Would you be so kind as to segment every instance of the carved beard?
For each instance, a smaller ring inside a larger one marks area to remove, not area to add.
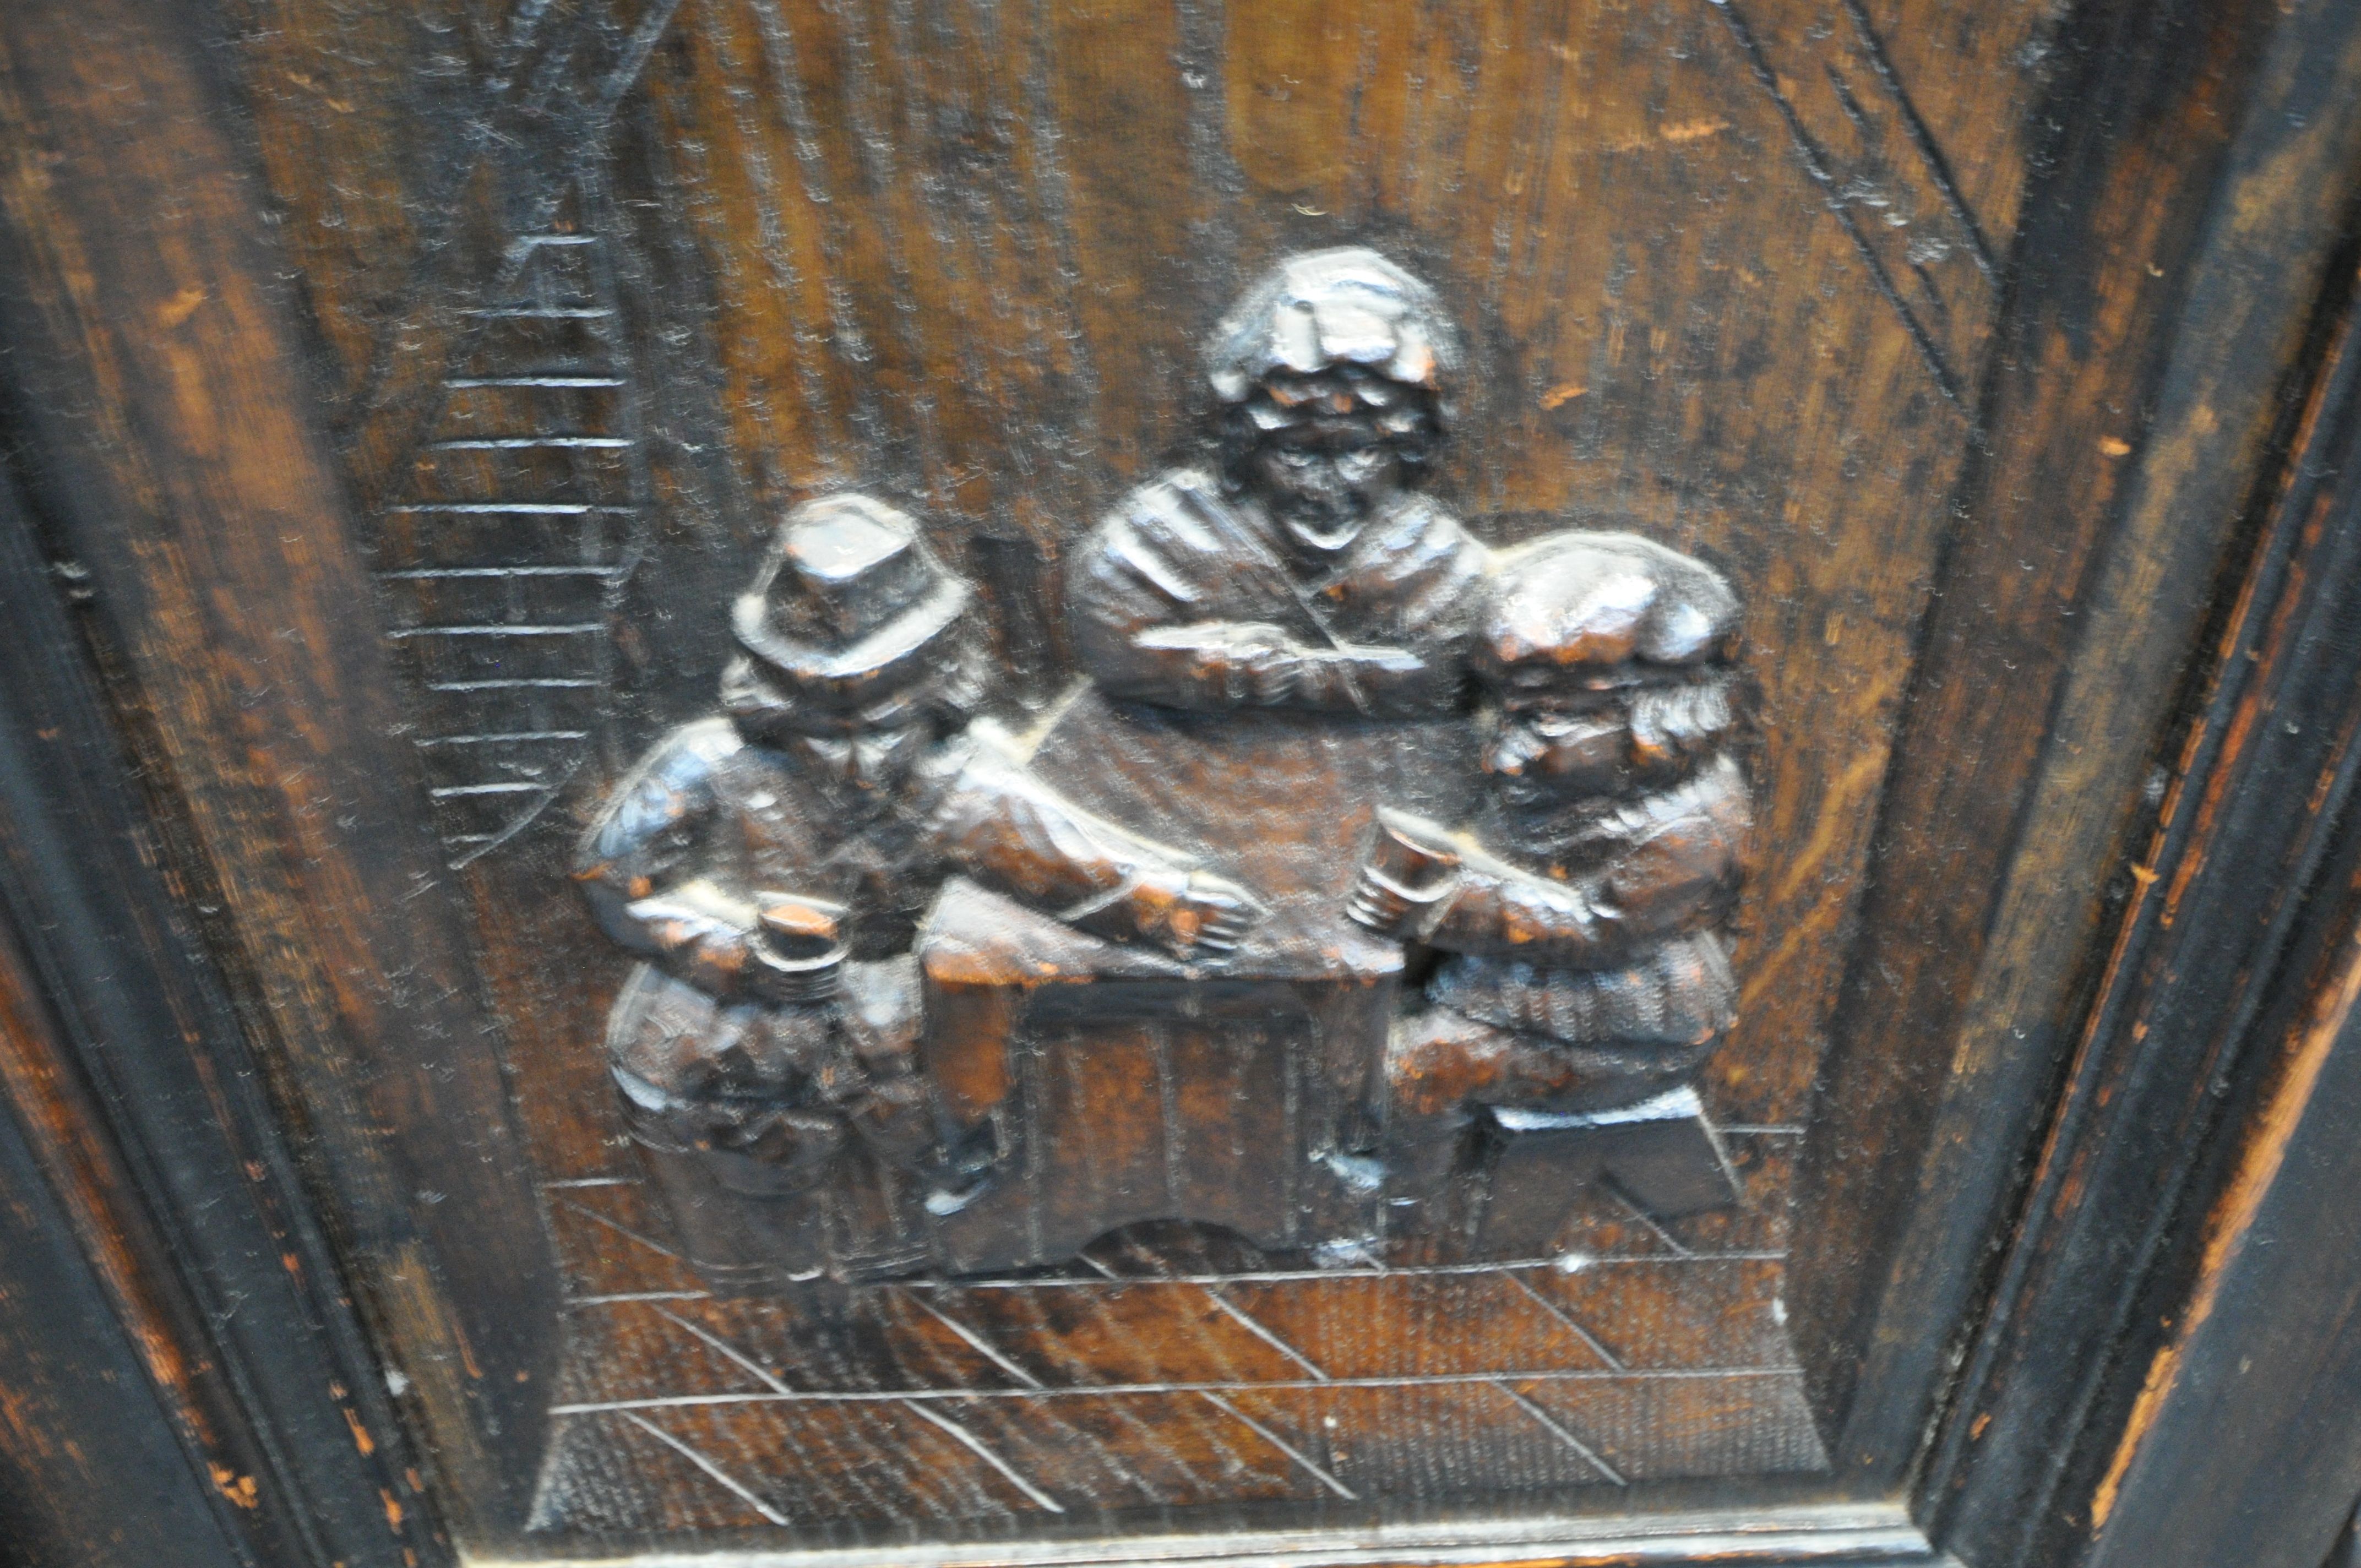
[[[808,765],[818,771],[829,786],[838,793],[883,802],[902,791],[935,737],[931,724],[912,723],[887,729],[862,729],[833,736],[797,735],[787,745]]]

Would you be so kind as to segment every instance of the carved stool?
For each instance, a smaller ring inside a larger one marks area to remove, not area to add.
[[[1579,1113],[1498,1107],[1490,1111],[1477,1158],[1487,1188],[1474,1240],[1480,1255],[1500,1258],[1542,1256],[1554,1246],[1572,1193],[1585,1183],[1604,1182],[1651,1220],[1671,1220],[1734,1203],[1740,1192],[1728,1156],[1694,1089],[1685,1086],[1636,1105]]]

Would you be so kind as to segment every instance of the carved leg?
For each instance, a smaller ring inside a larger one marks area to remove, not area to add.
[[[1387,1052],[1386,1152],[1400,1196],[1427,1197],[1466,1163],[1467,1135],[1477,1106],[1545,1100],[1565,1091],[1576,1074],[1564,1057],[1509,1030],[1476,1021],[1447,1008],[1435,1007],[1400,1020]]]
[[[1459,1234],[1467,1227],[1466,1179],[1477,1169],[1480,1152],[1475,1135],[1481,1120],[1478,1104],[1520,1079],[1516,1036],[1440,1007],[1400,1019],[1386,1051],[1383,1155],[1386,1170],[1384,1207],[1387,1234],[1397,1237]]]
[[[950,1133],[934,1087],[920,1070],[918,1038],[922,1025],[919,975],[915,959],[905,958],[849,965],[844,988],[843,1027],[858,1066],[857,1085],[841,1091],[840,1108],[881,1166],[914,1178],[901,1182],[911,1201],[939,1212],[962,1206],[991,1174],[995,1149],[989,1121]]]
[[[626,1118],[653,1187],[674,1223],[674,1234],[685,1260],[718,1295],[771,1294],[823,1273],[829,1257],[825,1212],[811,1190],[818,1179],[817,1168],[798,1185],[776,1184],[777,1168],[765,1170],[743,1153],[716,1149],[708,1140],[681,1138],[677,1118],[648,1114],[626,1094]],[[745,1190],[758,1174],[772,1179],[773,1191]]]
[[[923,1190],[914,1174],[887,1162],[873,1149],[857,1143],[849,1147],[832,1168],[822,1195],[827,1211],[831,1277],[847,1285],[905,1277],[927,1270],[934,1259],[931,1231],[922,1207]]]
[[[1664,1071],[1619,1051],[1574,1047],[1476,1021],[1448,1008],[1436,1007],[1401,1021],[1389,1052],[1388,1203],[1392,1234],[1457,1233],[1474,1210],[1478,1248],[1487,1255],[1534,1255],[1549,1248],[1580,1187],[1603,1179],[1651,1218],[1671,1219],[1734,1201],[1738,1192],[1723,1150],[1692,1088],[1664,1086]]]
[[[774,1292],[822,1274],[828,1260],[824,1212],[812,1191],[848,1137],[843,1120],[823,1108],[800,1108],[785,1090],[770,1096],[724,1087],[731,1071],[748,1080],[765,1022],[761,1008],[726,1005],[685,982],[643,964],[630,977],[609,1017],[606,1051],[624,1124],[641,1151],[653,1190],[674,1222],[672,1242],[684,1260],[717,1291],[730,1294]]]

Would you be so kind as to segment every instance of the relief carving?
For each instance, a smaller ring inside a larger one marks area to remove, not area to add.
[[[913,1069],[919,1005],[912,938],[944,878],[955,870],[1086,931],[1190,955],[1229,948],[1255,908],[1241,890],[1075,809],[1001,757],[995,737],[969,721],[980,696],[971,665],[969,590],[937,564],[904,514],[857,494],[807,503],[788,518],[731,619],[740,652],[722,676],[722,713],[664,736],[619,786],[581,843],[575,872],[608,935],[642,959],[610,1014],[606,1050],[626,1117],[703,1273],[741,1288],[817,1274],[828,1266],[887,1269],[926,1259],[900,1228],[897,1202],[913,1187],[940,1201],[976,1172],[937,1137],[928,1089]]]
[[[1430,288],[1370,250],[1295,256],[1250,290],[1213,334],[1207,371],[1221,411],[1213,462],[1172,469],[1127,494],[1068,561],[1069,614],[1086,677],[1023,738],[984,720],[969,590],[930,555],[911,519],[870,497],[840,494],[796,509],[737,606],[719,713],[667,734],[615,790],[582,841],[576,872],[607,934],[642,960],[611,1011],[605,1048],[625,1115],[697,1271],[730,1290],[1054,1264],[1117,1226],[1167,1219],[1224,1226],[1259,1247],[1349,1258],[1400,1240],[1487,1258],[1539,1254],[1587,1182],[1664,1217],[1732,1201],[1735,1185],[1691,1080],[1733,1021],[1727,931],[1751,828],[1731,592],[1708,566],[1631,533],[1566,532],[1495,553],[1420,488],[1450,430],[1458,338]]]

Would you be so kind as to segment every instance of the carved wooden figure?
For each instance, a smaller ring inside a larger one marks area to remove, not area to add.
[[[1125,1225],[1164,1220],[1224,1226],[1257,1247],[1357,1258],[1392,1236],[1455,1232],[1496,1256],[1544,1251],[1581,1183],[1602,1177],[1645,1212],[1675,1216],[1734,1198],[1734,1182],[1688,1079],[1730,1024],[1734,990],[1721,935],[1751,817],[1745,777],[1729,755],[1736,600],[1708,568],[1630,534],[1559,534],[1496,558],[1413,486],[1444,431],[1457,337],[1425,285],[1370,250],[1290,258],[1248,292],[1213,334],[1208,378],[1223,405],[1220,472],[1175,469],[1127,496],[1086,546],[1071,600],[1089,675],[1027,744],[968,720],[982,700],[964,646],[970,598],[895,510],[855,494],[799,507],[736,608],[721,716],[675,729],[622,783],[582,842],[577,871],[610,937],[647,959],[614,1004],[606,1049],[624,1111],[698,1271],[727,1289],[1052,1264]],[[1481,773],[1490,783],[1470,839],[1418,815],[1460,813]],[[1448,954],[1418,988],[1407,945]]]
[[[1973,1563],[1978,1568],[2312,1568],[2348,1548],[2361,1476],[2361,384],[2351,224],[2361,192],[2361,8],[2346,0],[11,0],[0,35],[0,1560],[105,1565],[1268,1563]]]
[[[1373,717],[1430,717],[1460,707],[1462,659],[1485,554],[1448,510],[1417,491],[1451,411],[1443,392],[1459,360],[1457,335],[1426,285],[1372,251],[1353,247],[1292,258],[1255,286],[1217,328],[1208,350],[1209,381],[1224,406],[1220,474],[1179,467],[1132,491],[1090,539],[1074,566],[1070,607],[1075,640],[1089,673],[1109,695],[1188,709],[1289,708]]]
[[[0,1557],[68,1565],[817,1564],[1736,1563],[2312,1568],[2348,1547],[2361,1463],[2361,1266],[2348,1193],[2361,1179],[2361,377],[2350,225],[2361,186],[2361,7],[2331,0],[1719,0],[1688,5],[919,0],[11,0],[0,18]]]
[[[625,779],[580,844],[576,872],[609,936],[647,960],[620,992],[609,1019],[606,1050],[625,1113],[699,1271],[719,1286],[755,1289],[795,1278],[899,1272],[928,1258],[917,1206],[956,1206],[973,1171],[938,1143],[928,1094],[912,1071],[917,998],[910,940],[941,879],[954,868],[1083,929],[1195,958],[1232,947],[1255,908],[1241,890],[1079,813],[997,760],[994,737],[967,728],[977,697],[965,658],[969,591],[933,560],[904,514],[853,494],[805,504],[788,519],[732,620],[741,652],[723,674],[723,715],[675,729]]]
[[[1482,1224],[1488,1245],[1521,1255],[1548,1245],[1570,1184],[1601,1175],[1644,1212],[1670,1218],[1733,1200],[1736,1184],[1690,1080],[1733,1021],[1736,992],[1721,923],[1736,893],[1752,815],[1746,776],[1727,747],[1739,718],[1734,679],[1727,665],[1738,606],[1725,583],[1702,565],[1631,534],[1562,533],[1501,557],[1476,650],[1490,707],[1483,765],[1494,786],[1466,836],[1387,813],[1354,894],[1353,917],[1372,928],[1445,953],[1425,985],[1425,1007],[1402,1019],[1386,1056],[1388,1151],[1405,1197],[1432,1200],[1448,1174],[1489,1171]]]

